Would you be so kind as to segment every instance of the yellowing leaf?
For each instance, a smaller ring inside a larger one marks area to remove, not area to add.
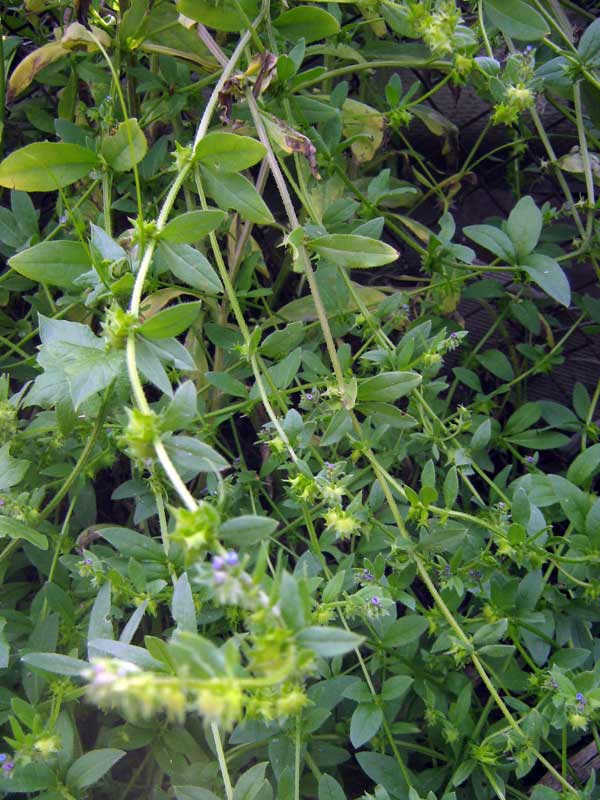
[[[367,105],[352,99],[347,99],[342,106],[342,117],[343,133],[347,138],[361,136],[350,145],[354,157],[360,164],[372,160],[383,141],[383,137],[385,121],[383,115],[375,109]]]
[[[7,103],[10,103],[15,98],[28,88],[39,72],[48,66],[68,54],[68,52],[60,42],[51,42],[35,50],[26,56],[17,66],[13,72],[8,82]]]
[[[83,25],[78,22],[74,22],[67,27],[61,39],[61,44],[69,50],[85,48],[86,51],[91,52],[98,50],[98,41],[105,48],[110,47],[111,40],[107,33],[101,29],[92,25],[90,31]]]

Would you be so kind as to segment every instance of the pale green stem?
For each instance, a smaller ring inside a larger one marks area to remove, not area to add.
[[[227,800],[233,800],[233,788],[228,770],[227,764],[223,747],[218,727],[215,722],[211,722],[211,730],[214,740],[215,746],[217,753],[217,757],[224,785],[226,797]]]

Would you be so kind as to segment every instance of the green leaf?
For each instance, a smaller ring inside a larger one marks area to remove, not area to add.
[[[276,529],[278,524],[277,521],[266,517],[251,515],[244,515],[228,520],[220,526],[220,537],[228,544],[240,547],[253,545],[272,535]]]
[[[128,558],[132,558],[142,561],[148,561],[163,562],[165,558],[164,550],[159,543],[148,536],[126,528],[117,526],[113,526],[105,527],[99,526],[97,530],[101,537],[110,543],[119,553]]]
[[[404,696],[414,682],[414,680],[411,676],[405,675],[399,675],[387,679],[382,686],[381,695],[382,700],[386,702],[397,699]]]
[[[89,669],[89,663],[80,659],[54,653],[43,653],[28,653],[21,658],[22,662],[33,668],[56,674],[64,675],[70,677],[81,676],[82,671]]]
[[[173,591],[171,610],[172,615],[179,629],[184,631],[197,632],[197,623],[195,606],[189,579],[187,573],[183,572],[176,581]]]
[[[208,134],[200,141],[195,150],[196,159],[208,167],[220,170],[224,172],[239,172],[255,165],[265,157],[267,151],[262,143],[249,137],[226,132],[213,132]]]
[[[600,64],[600,19],[596,19],[585,30],[579,42],[578,53],[582,62],[588,67],[597,68]]]
[[[234,788],[233,796],[233,800],[253,800],[259,796],[265,782],[265,773],[268,762],[263,762],[253,766],[241,775]]]
[[[217,472],[228,468],[229,464],[218,452],[208,445],[196,439],[186,436],[170,436],[163,439],[165,446],[176,466],[183,474],[184,480],[190,480],[200,472]]]
[[[586,529],[586,517],[590,508],[590,495],[578,488],[571,482],[562,476],[556,475],[548,475],[547,479],[553,489],[557,503],[559,502],[563,511],[576,530],[583,533]]]
[[[0,518],[0,538],[7,537],[14,540],[22,540],[27,541],[39,549],[48,550],[48,542],[46,536],[38,532],[22,521],[6,516],[1,515]]]
[[[18,484],[24,476],[31,463],[28,459],[15,459],[10,454],[10,443],[6,443],[0,450],[0,491],[5,491]]]
[[[409,797],[409,789],[405,779],[395,758],[370,751],[357,753],[355,756],[362,770],[373,782],[382,786],[394,797],[403,799]]]
[[[449,470],[444,481],[443,488],[444,503],[446,508],[452,508],[458,495],[458,490],[459,486],[458,481],[458,475],[456,467],[452,466]]]
[[[163,666],[161,662],[153,658],[149,652],[144,648],[108,638],[90,638],[88,642],[88,646],[94,657],[107,657],[129,662],[143,669],[150,670],[161,670]]]
[[[491,420],[488,418],[481,423],[473,433],[470,446],[473,451],[481,450],[487,447],[491,437]]]
[[[406,395],[422,383],[422,378],[419,374],[412,372],[384,372],[360,382],[358,387],[357,396],[357,402],[365,401],[392,402]]]
[[[510,416],[505,425],[504,432],[507,435],[513,435],[524,431],[532,427],[542,417],[542,408],[540,404],[536,402],[528,402],[521,406]]]
[[[522,259],[534,250],[539,240],[542,229],[542,214],[531,196],[525,196],[520,199],[509,215],[506,231],[515,248],[518,258]]]
[[[360,646],[363,641],[363,637],[352,632],[337,628],[321,626],[313,626],[306,628],[296,636],[300,645],[311,649],[319,656],[328,658],[342,655]]]
[[[270,358],[281,358],[289,353],[304,341],[305,334],[304,325],[300,322],[294,322],[280,330],[276,330],[266,337],[260,346],[260,352],[264,355]]]
[[[173,274],[177,278],[187,285],[197,290],[211,294],[218,294],[223,292],[223,287],[220,279],[207,258],[197,250],[186,244],[173,244],[162,241],[158,246],[156,253],[157,265],[168,268]]]
[[[21,766],[17,766],[13,772],[9,774],[2,773],[0,776],[0,791],[4,797],[10,797],[17,793],[22,794],[27,794],[44,790],[56,784],[56,776],[53,770],[49,766],[44,763],[36,762]]]
[[[149,339],[164,339],[179,335],[188,329],[193,323],[200,313],[201,301],[195,302],[181,303],[162,310],[155,314],[143,323],[139,328],[139,333]]]
[[[506,233],[498,228],[490,225],[472,225],[464,228],[463,233],[473,241],[492,253],[505,262],[510,264],[514,262],[516,258],[516,254],[515,249],[511,240]]]
[[[495,349],[489,349],[477,356],[477,360],[491,373],[502,380],[507,381],[511,380],[514,376],[512,365],[506,355],[499,350]]]
[[[576,485],[580,486],[587,482],[592,476],[600,470],[600,443],[591,446],[577,456],[569,467],[567,474],[567,479]]]
[[[215,386],[223,392],[235,397],[248,398],[248,390],[244,383],[225,372],[206,372],[204,376],[209,384]]]
[[[77,145],[58,142],[38,142],[12,152],[0,165],[0,186],[26,191],[53,191],[67,186],[84,177],[99,164],[98,156],[92,151]]]
[[[383,713],[380,707],[373,703],[359,704],[354,711],[351,718],[350,733],[350,741],[355,748],[359,748],[375,736],[381,726],[383,719]]]
[[[531,429],[506,438],[506,441],[533,450],[542,450],[555,449],[566,445],[569,441],[569,437],[566,435],[557,431],[553,431],[537,429]]]
[[[534,253],[526,256],[526,263],[520,264],[521,269],[525,271],[533,281],[558,303],[568,308],[571,301],[571,292],[569,282],[560,264],[551,257],[538,253]]]
[[[394,248],[383,242],[368,237],[350,234],[332,234],[307,241],[307,246],[323,258],[339,266],[351,269],[370,268],[387,264],[396,260],[399,254]]]
[[[21,275],[35,281],[64,288],[70,287],[78,276],[93,269],[88,249],[81,243],[76,241],[55,241],[43,242],[18,253],[9,259],[8,263],[11,268]]]
[[[211,792],[209,790],[194,786],[175,786],[174,789],[176,800],[219,800],[221,799]]]
[[[484,8],[486,16],[504,34],[522,41],[537,41],[550,33],[550,29],[541,14],[523,0],[484,0]]]
[[[207,209],[187,212],[180,215],[169,222],[160,233],[160,239],[175,244],[189,244],[198,241],[219,227],[227,216],[221,209]]]
[[[120,123],[114,135],[107,136],[102,139],[100,152],[111,168],[117,172],[129,171],[144,158],[147,152],[147,140],[136,118],[132,118]]]
[[[236,173],[228,173],[201,165],[201,172],[206,192],[224,210],[232,209],[239,213],[243,218],[255,223],[265,225],[274,223],[274,219],[268,207],[252,183],[244,177]]]
[[[410,614],[399,619],[388,628],[383,637],[382,642],[386,648],[393,648],[409,644],[419,639],[428,628],[429,624],[425,618],[416,614]]]
[[[211,2],[211,0],[177,0],[177,9],[183,14],[211,28],[222,31],[236,32],[247,29],[246,20],[241,16],[237,4],[230,0],[222,0],[218,3]],[[240,0],[240,5],[247,16],[252,20],[258,12],[258,0]]]
[[[319,780],[318,789],[318,800],[346,800],[346,795],[339,783],[332,777],[326,774],[322,774]]]
[[[126,754],[125,751],[111,748],[103,748],[90,751],[79,758],[72,764],[67,773],[65,781],[71,791],[79,791],[98,782],[112,767],[116,763]]]
[[[273,21],[273,26],[289,41],[297,41],[302,37],[307,44],[337,34],[341,28],[334,16],[320,8],[311,6],[297,6],[283,13]]]

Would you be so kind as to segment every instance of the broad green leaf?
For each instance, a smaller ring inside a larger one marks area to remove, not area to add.
[[[179,280],[195,289],[211,294],[220,294],[223,290],[223,286],[219,277],[206,257],[197,250],[186,244],[172,244],[162,240],[158,246],[156,253],[157,262],[159,266],[168,268]]]
[[[515,248],[518,258],[522,259],[534,250],[538,242],[542,229],[542,214],[531,196],[526,196],[520,199],[509,215],[507,223],[506,231]]]
[[[239,547],[254,545],[273,534],[277,527],[278,521],[265,517],[250,515],[243,515],[226,521],[220,527],[220,536],[227,544]]]
[[[82,671],[89,669],[89,663],[80,659],[54,653],[28,653],[21,658],[22,662],[33,668],[39,669],[44,671],[71,677],[77,676],[81,676]]]
[[[188,212],[180,215],[169,222],[163,229],[160,234],[161,239],[172,244],[189,244],[198,241],[217,228],[226,219],[226,214],[218,209],[209,209]]]
[[[504,427],[504,433],[508,435],[513,435],[524,431],[532,427],[542,417],[542,408],[540,404],[536,402],[528,402],[517,409],[508,419]]]
[[[88,249],[81,243],[77,241],[61,241],[53,240],[35,245],[14,255],[8,262],[11,268],[23,276],[35,281],[64,288],[70,287],[78,276],[93,269]]]
[[[143,159],[147,152],[147,140],[136,118],[131,118],[119,124],[116,133],[103,138],[100,150],[110,167],[117,172],[122,172],[130,170]]]
[[[247,22],[240,13],[238,6],[231,0],[222,0],[218,3],[211,2],[211,0],[177,0],[177,8],[182,14],[217,30],[235,32],[247,29]],[[252,21],[258,12],[258,0],[240,0],[240,7]]]
[[[18,484],[24,476],[31,463],[28,459],[14,459],[10,454],[10,443],[6,443],[0,450],[0,491],[5,491]]]
[[[196,614],[193,596],[189,580],[187,573],[183,572],[177,580],[174,587],[171,608],[171,613],[179,629],[190,631],[193,633],[197,632],[197,623]]]
[[[206,789],[194,786],[174,786],[173,789],[175,793],[176,800],[221,800],[218,796]]]
[[[162,670],[162,663],[152,657],[146,649],[137,646],[107,638],[89,639],[88,646],[94,654],[94,657],[107,657],[129,662],[143,669],[150,670]]]
[[[339,266],[354,269],[378,267],[395,261],[398,257],[398,252],[388,244],[371,238],[350,234],[332,234],[307,241],[307,246],[323,258]]]
[[[371,378],[365,379],[358,384],[357,402],[367,401],[392,402],[406,395],[422,383],[422,378],[419,374],[412,372],[384,372]]]
[[[258,224],[272,224],[274,219],[268,207],[252,183],[244,177],[236,173],[227,173],[201,165],[201,171],[206,191],[220,207],[226,210],[232,209],[236,211],[245,219]]]
[[[260,347],[261,353],[270,358],[281,358],[303,342],[305,335],[304,327],[301,322],[296,322],[288,325],[284,328],[273,332],[265,338]]]
[[[523,0],[484,0],[484,10],[487,17],[502,33],[523,41],[537,41],[549,34],[550,30],[542,15],[529,4]]]
[[[578,455],[573,461],[569,467],[567,474],[567,479],[576,485],[580,486],[590,479],[596,473],[600,470],[600,444],[594,444]]]
[[[229,464],[218,452],[208,445],[192,437],[180,435],[165,437],[164,442],[165,446],[176,466],[183,474],[184,480],[190,480],[201,472],[217,472],[228,468]]]
[[[36,547],[43,550],[48,549],[48,542],[46,536],[40,533],[32,528],[24,522],[7,516],[2,515],[0,518],[0,538],[8,537],[13,540],[22,540],[27,541]]]
[[[164,339],[179,335],[188,329],[193,323],[200,312],[201,302],[197,302],[181,303],[167,308],[160,311],[141,324],[139,328],[139,333],[149,339]]]
[[[310,6],[297,6],[284,12],[273,21],[273,25],[287,40],[295,42],[302,38],[308,44],[336,34],[340,31],[339,24],[333,15],[318,7]]]
[[[384,681],[381,691],[381,697],[384,702],[386,702],[397,699],[404,696],[414,682],[414,678],[407,675],[397,675]]]
[[[253,766],[242,774],[235,785],[233,795],[233,800],[254,800],[259,797],[265,781],[265,773],[268,762],[262,762]]]
[[[489,349],[477,356],[477,360],[492,374],[504,381],[510,381],[514,376],[512,365],[506,355],[498,349]]]
[[[586,518],[591,506],[591,495],[578,488],[569,480],[559,475],[548,475],[547,479],[551,486],[555,494],[556,502],[559,502],[563,511],[576,530],[582,533],[586,531]]]
[[[349,631],[338,628],[319,626],[313,626],[304,629],[296,636],[300,645],[311,649],[319,656],[328,658],[342,655],[360,646],[363,641],[363,637]]]
[[[355,756],[362,770],[373,782],[382,786],[395,798],[402,798],[402,800],[409,797],[409,788],[396,759],[392,757],[369,751],[357,753]]]
[[[383,713],[381,708],[377,705],[373,703],[365,703],[357,706],[352,715],[350,729],[350,740],[353,746],[357,749],[374,737],[381,726],[383,719]]]
[[[318,791],[318,800],[346,800],[346,795],[342,788],[334,778],[326,774],[322,774],[319,780]]]
[[[464,234],[473,241],[491,252],[499,258],[510,264],[514,262],[516,257],[515,249],[511,240],[504,231],[490,225],[473,225],[468,226],[463,229]]]
[[[552,450],[566,445],[569,441],[569,437],[561,432],[548,430],[532,429],[506,438],[506,441],[533,450]]]
[[[200,141],[195,150],[196,159],[210,168],[218,169],[224,172],[239,172],[253,166],[262,160],[266,154],[266,148],[261,142],[249,137],[226,132],[213,132],[208,134]]]
[[[568,308],[571,301],[571,292],[569,282],[564,271],[558,262],[546,255],[538,253],[532,253],[526,257],[526,263],[521,264],[520,268],[524,270],[534,282],[558,303]]]
[[[77,759],[68,770],[65,781],[70,790],[78,792],[98,782],[126,753],[122,750],[107,748],[103,748],[90,751]]]
[[[16,794],[27,794],[44,790],[56,784],[56,776],[54,770],[44,763],[36,762],[21,766],[17,766],[11,774],[0,773],[0,791],[4,797],[10,797]]]
[[[210,371],[205,373],[204,377],[208,383],[216,387],[223,392],[235,397],[248,398],[248,390],[244,383],[225,372],[212,372]]]
[[[35,191],[53,191],[67,186],[84,177],[99,164],[98,156],[92,151],[78,145],[59,142],[37,142],[13,152],[0,163],[0,186],[28,192]]]
[[[596,19],[585,30],[579,42],[578,53],[583,63],[588,67],[597,68],[600,64],[600,19]]]
[[[481,450],[487,447],[491,437],[491,420],[488,418],[481,423],[475,430],[473,433],[470,446],[472,450]]]
[[[429,624],[425,618],[416,614],[409,614],[399,619],[388,628],[383,638],[383,643],[386,648],[394,648],[409,644],[419,639],[428,628]]]
[[[445,507],[448,508],[453,508],[455,502],[458,495],[458,490],[459,486],[458,481],[457,467],[453,466],[449,470],[443,484],[443,492]]]
[[[163,562],[165,558],[164,550],[158,542],[148,536],[126,528],[117,526],[98,526],[97,532],[116,549],[119,553],[128,558],[132,558],[142,561],[150,561]]]

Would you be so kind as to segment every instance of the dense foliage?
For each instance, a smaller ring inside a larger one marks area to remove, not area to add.
[[[578,380],[570,349],[575,337],[598,335],[600,256],[596,194],[600,171],[600,23],[584,5],[564,0],[341,0],[327,4],[234,0],[81,0],[2,3],[0,162],[0,537],[0,723],[2,731],[0,794],[44,799],[261,800],[478,800],[518,798],[600,797],[591,767],[600,747],[600,542],[598,369]],[[470,140],[438,99],[471,96],[481,124]],[[493,177],[509,201],[503,214],[467,200]],[[573,371],[569,393],[545,396],[535,382],[567,364]],[[464,304],[484,312],[484,330],[470,332]]]

